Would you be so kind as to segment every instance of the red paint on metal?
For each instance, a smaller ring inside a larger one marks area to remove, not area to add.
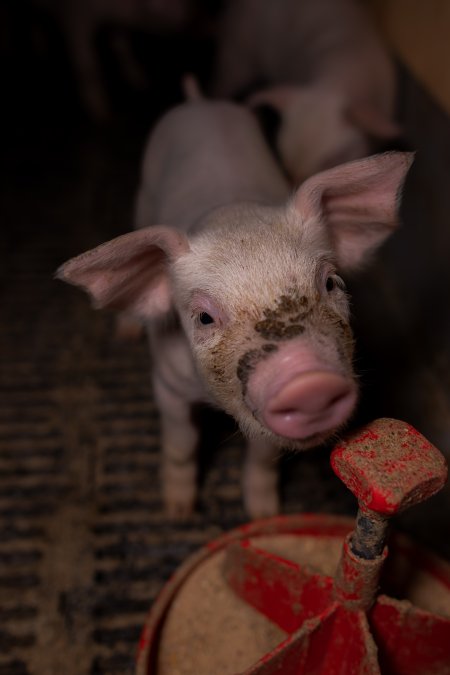
[[[224,567],[224,575],[227,582],[237,595],[287,632],[293,633],[307,620],[322,613],[331,603],[332,578],[312,573],[294,562],[284,559],[252,545],[247,541],[232,545],[227,549]]]
[[[361,509],[371,510],[384,516],[392,515],[406,508],[425,500],[441,489],[445,483],[447,475],[446,463],[441,453],[410,425],[392,419],[380,419],[370,424],[363,432],[355,433],[333,450],[331,457],[332,469],[357,498]]]
[[[339,605],[332,617],[327,621],[322,623],[318,630],[311,637],[308,654],[308,658],[301,673],[307,675],[380,675],[376,654],[376,647],[369,632],[366,618],[364,612],[350,612]]]
[[[370,626],[379,650],[379,659],[382,673],[401,675],[450,675],[450,619],[430,613],[415,607],[406,601],[400,601],[381,595],[369,616]]]
[[[370,635],[366,618],[363,612],[350,612],[334,603],[319,620],[310,619],[297,631],[242,675],[380,675],[376,654],[376,647]]]
[[[361,610],[367,611],[375,601],[381,570],[387,555],[387,547],[382,554],[373,560],[365,560],[357,556],[352,552],[350,544],[350,534],[344,541],[341,559],[334,579],[334,596],[337,601],[348,609]]]
[[[325,594],[320,583],[320,575],[313,575],[298,565],[253,547],[250,542],[241,542],[233,547],[225,567],[225,578],[240,597],[292,635],[242,675],[387,675],[450,675],[450,620],[416,609],[409,603],[396,601],[385,596],[375,599],[374,594],[380,569],[387,552],[377,561],[357,561],[346,541],[341,568],[344,582],[332,598],[329,586],[330,577],[323,577],[327,583]],[[371,603],[363,601],[368,591],[367,568],[375,585],[370,591]],[[307,607],[305,590],[313,579],[310,591]],[[372,602],[376,602],[368,615],[370,622],[365,614]],[[292,605],[302,608],[299,613],[293,612]]]
[[[308,655],[308,650],[311,637],[321,627],[321,621],[318,619],[311,619],[306,622],[299,631],[291,635],[268,654],[264,655],[257,663],[245,671],[242,675],[288,675],[301,675],[305,672],[305,665]],[[328,614],[332,614],[335,610],[333,606]],[[322,620],[326,622],[328,615]]]

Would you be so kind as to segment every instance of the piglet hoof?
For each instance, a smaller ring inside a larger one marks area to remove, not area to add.
[[[195,507],[197,496],[197,470],[196,463],[190,460],[182,462],[177,462],[167,457],[163,460],[161,477],[162,481],[163,498],[167,515],[170,519],[179,521],[187,519],[192,513]]]
[[[276,515],[280,512],[280,502],[278,492],[272,488],[267,488],[264,490],[257,489],[253,490],[248,490],[244,495],[244,503],[246,511],[252,520],[257,519],[270,517]]]
[[[268,466],[264,463],[254,462],[247,462],[244,466],[242,487],[243,491],[244,505],[247,512],[251,519],[256,519],[270,517],[276,515],[280,512],[280,503],[278,491],[278,472],[272,464]]]
[[[196,498],[196,490],[183,489],[181,492],[179,488],[177,494],[168,489],[164,497],[165,511],[168,519],[176,522],[187,520],[192,514],[195,508]]]

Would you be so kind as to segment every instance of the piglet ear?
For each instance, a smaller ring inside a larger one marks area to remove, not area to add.
[[[315,175],[303,183],[294,196],[293,202],[295,207],[301,214],[303,220],[320,221],[326,226],[337,257],[338,264],[342,270],[351,270],[360,266],[365,260],[397,227],[399,223],[398,215],[401,189],[408,171],[414,159],[414,152],[390,152],[350,162]]]
[[[144,319],[149,319],[168,311],[171,306],[171,295],[168,268],[170,263],[189,251],[189,244],[186,236],[174,229],[162,226],[150,226],[118,237],[78,256],[63,264],[56,272],[56,277],[81,288],[89,293],[96,308],[107,308],[125,310]]]
[[[403,134],[403,130],[401,126],[368,102],[359,101],[351,104],[345,112],[346,117],[349,121],[368,135],[376,139],[389,140],[400,138]]]

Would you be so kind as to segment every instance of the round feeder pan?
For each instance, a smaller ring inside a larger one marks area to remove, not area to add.
[[[390,517],[432,496],[444,486],[448,470],[443,455],[411,426],[398,420],[378,419],[340,443],[331,454],[332,469],[359,500],[355,523],[339,516],[304,515],[279,517],[246,525],[227,534],[188,559],[164,589],[150,615],[141,639],[137,675],[380,675],[450,675],[450,567],[398,535],[391,540],[389,555],[386,540]]]
[[[358,610],[342,615],[331,612],[333,602],[330,596],[333,575],[339,564],[342,549],[355,524],[352,519],[340,516],[303,514],[277,517],[244,525],[219,538],[189,557],[164,587],[149,615],[142,633],[137,662],[136,675],[228,675],[261,673],[287,675],[305,673],[356,675],[379,673],[394,675],[445,675],[450,672],[450,565],[413,544],[409,538],[393,533],[389,541],[389,554],[380,579],[380,595],[366,614]],[[300,658],[282,661],[294,642],[305,641],[305,625],[309,632],[308,664]],[[360,632],[370,639],[367,653],[361,654]],[[341,649],[352,642],[352,660],[347,663]],[[311,637],[318,633],[318,626],[323,627],[315,655]],[[417,647],[416,634],[420,632],[425,644]],[[404,641],[406,631],[415,639]],[[331,655],[328,661],[323,655],[328,649]],[[306,589],[305,574],[310,585]]]

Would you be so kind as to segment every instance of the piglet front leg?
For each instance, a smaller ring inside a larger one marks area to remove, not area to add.
[[[280,510],[280,505],[278,489],[278,457],[280,453],[279,449],[274,447],[273,443],[262,437],[258,439],[251,439],[248,443],[247,453],[243,473],[243,497],[246,510],[252,519],[268,517],[278,514]]]
[[[193,511],[197,495],[197,451],[199,435],[191,419],[191,405],[156,374],[154,378],[154,393],[160,414],[162,457],[161,478],[163,499],[168,516],[174,519],[183,519],[189,516]]]

